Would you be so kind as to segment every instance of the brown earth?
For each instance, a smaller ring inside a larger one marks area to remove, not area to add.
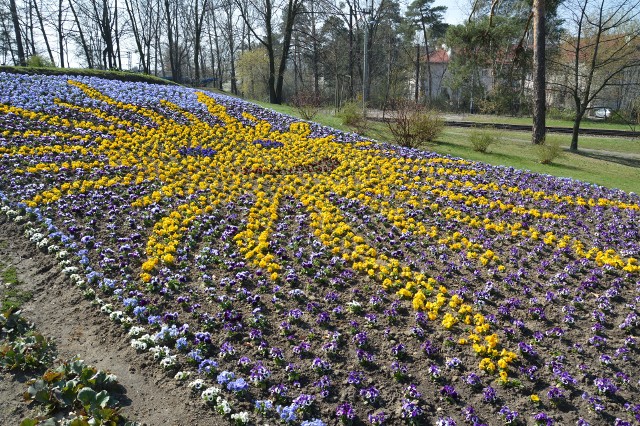
[[[126,418],[144,425],[217,425],[222,421],[196,397],[192,397],[185,384],[178,383],[164,372],[146,355],[142,356],[129,346],[127,337],[123,329],[111,322],[106,315],[100,314],[90,302],[82,297],[82,292],[68,281],[60,271],[54,259],[38,251],[21,235],[21,228],[2,217],[0,221],[0,259],[5,266],[15,266],[20,290],[33,293],[33,297],[23,305],[22,312],[24,317],[33,323],[39,332],[54,341],[59,359],[66,360],[77,356],[88,364],[115,374],[124,389],[121,399],[122,413]],[[24,403],[21,396],[27,389],[26,383],[31,375],[0,373],[0,425],[19,425],[23,418],[38,415],[34,408]],[[0,286],[0,296],[6,287],[3,282]]]

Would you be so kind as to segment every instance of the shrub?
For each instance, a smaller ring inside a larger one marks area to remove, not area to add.
[[[545,164],[551,164],[554,160],[562,155],[562,151],[558,140],[550,140],[546,139],[542,144],[536,146],[537,155],[540,163]]]
[[[345,103],[339,113],[343,125],[359,128],[363,126],[364,120],[362,106],[358,103],[354,101],[350,101]]]
[[[415,147],[421,144],[434,142],[444,127],[444,123],[442,119],[435,111],[427,109],[422,105],[410,100],[402,99],[397,99],[385,107],[385,116],[387,116],[387,111],[392,111],[391,115],[387,118],[387,125],[395,140],[395,142],[404,147]]]
[[[48,59],[46,59],[39,55],[34,55],[29,57],[27,61],[27,67],[42,68],[55,68],[55,64]]]
[[[552,119],[572,121],[575,119],[575,114],[574,110],[561,108],[549,107],[546,112],[546,116],[548,119]]]
[[[489,147],[489,146],[497,143],[501,140],[502,136],[498,133],[496,133],[495,129],[491,127],[483,129],[474,128],[470,134],[469,139],[472,145],[473,150],[479,152],[486,153]]]
[[[320,98],[314,94],[310,92],[301,92],[293,97],[291,100],[291,103],[303,119],[311,121],[320,112],[322,105]]]

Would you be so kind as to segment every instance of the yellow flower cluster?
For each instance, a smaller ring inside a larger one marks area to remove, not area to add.
[[[357,232],[330,198],[329,194],[354,200],[382,216],[402,233],[412,233],[457,252],[461,251],[482,266],[505,270],[499,256],[464,234],[464,229],[478,229],[505,234],[514,239],[541,239],[549,246],[570,247],[580,256],[630,272],[640,272],[636,258],[624,259],[612,249],[587,248],[584,243],[568,235],[561,236],[515,222],[496,221],[455,208],[455,204],[534,218],[560,220],[565,216],[501,201],[500,193],[516,193],[535,200],[590,206],[606,206],[637,210],[638,206],[610,200],[567,197],[492,183],[475,183],[458,180],[459,176],[475,176],[483,172],[464,167],[470,162],[445,158],[419,159],[382,155],[382,149],[368,142],[337,143],[332,136],[313,138],[308,123],[292,123],[287,131],[274,131],[270,123],[244,112],[241,120],[230,115],[224,107],[203,93],[197,93],[197,100],[221,123],[213,125],[200,119],[194,114],[166,101],[160,103],[184,118],[185,123],[177,122],[145,107],[118,102],[82,83],[69,81],[89,97],[151,120],[156,126],[146,126],[116,117],[97,109],[56,101],[60,106],[98,117],[103,124],[72,120],[0,104],[0,114],[12,113],[28,120],[38,120],[70,130],[50,133],[81,142],[86,136],[73,135],[72,129],[85,129],[109,134],[110,138],[97,138],[91,148],[75,145],[0,147],[0,154],[35,156],[53,153],[70,153],[105,156],[109,161],[73,161],[61,164],[41,163],[15,172],[20,173],[59,172],[61,168],[87,170],[121,166],[128,167],[131,171],[123,175],[76,181],[45,190],[25,202],[30,206],[51,203],[67,195],[118,185],[148,185],[152,190],[133,201],[132,207],[141,209],[156,203],[169,203],[177,199],[188,199],[155,223],[146,245],[147,259],[141,264],[140,279],[148,283],[160,266],[174,266],[182,239],[194,220],[244,195],[252,197],[253,203],[243,228],[233,238],[240,253],[255,267],[266,271],[274,281],[279,281],[282,261],[271,251],[270,242],[284,197],[293,197],[303,204],[313,234],[327,249],[365,277],[409,300],[416,311],[424,311],[431,321],[439,320],[446,330],[471,329],[470,336],[458,339],[461,345],[469,345],[481,357],[480,368],[490,373],[499,371],[503,381],[516,354],[500,348],[500,341],[486,320],[458,295],[449,296],[447,288],[422,272],[409,268],[403,260],[378,252],[373,239]],[[460,224],[459,231],[451,232],[411,216],[411,209],[425,209],[442,222],[450,221]],[[481,190],[493,193],[495,197],[470,195]],[[450,200],[453,205],[441,205],[436,199]],[[33,137],[49,134],[33,131]]]

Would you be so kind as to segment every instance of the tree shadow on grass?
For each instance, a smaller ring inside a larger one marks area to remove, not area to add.
[[[619,164],[624,165],[629,167],[640,168],[640,156],[626,155],[622,153],[611,152],[605,151],[590,151],[581,150],[577,151],[566,151],[578,155],[590,158]]]
[[[488,157],[485,159],[470,160],[473,161],[478,161],[488,163],[489,159],[501,161],[503,165],[508,166],[515,164],[520,164],[522,165],[512,167],[519,168],[528,168],[523,162],[524,158],[521,156],[495,152],[490,149],[484,154]],[[566,164],[561,164],[553,162],[545,165],[557,169],[563,169],[575,171],[582,171],[582,168]],[[422,145],[420,149],[432,150],[428,147],[437,145],[452,148],[460,148],[460,145],[455,144],[448,142],[438,142],[437,144],[429,145]],[[454,153],[448,154],[458,158],[458,155]]]

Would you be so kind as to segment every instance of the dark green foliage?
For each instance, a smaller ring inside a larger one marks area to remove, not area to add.
[[[40,377],[29,382],[28,390],[24,394],[25,401],[36,403],[42,406],[48,415],[35,419],[48,421],[50,416],[62,413],[67,417],[73,419],[70,424],[77,425],[115,425],[124,423],[124,419],[119,413],[117,402],[110,393],[117,387],[116,377],[94,367],[88,366],[81,360],[66,362],[54,369],[47,371]],[[26,419],[24,425],[47,423],[33,423],[34,419]]]
[[[170,85],[176,83],[157,77],[143,74],[120,71],[115,71],[92,69],[55,68],[26,67],[0,66],[0,72],[34,75],[56,75],[79,76],[92,76],[107,79],[114,80],[138,82],[144,82],[154,84],[159,84]]]

